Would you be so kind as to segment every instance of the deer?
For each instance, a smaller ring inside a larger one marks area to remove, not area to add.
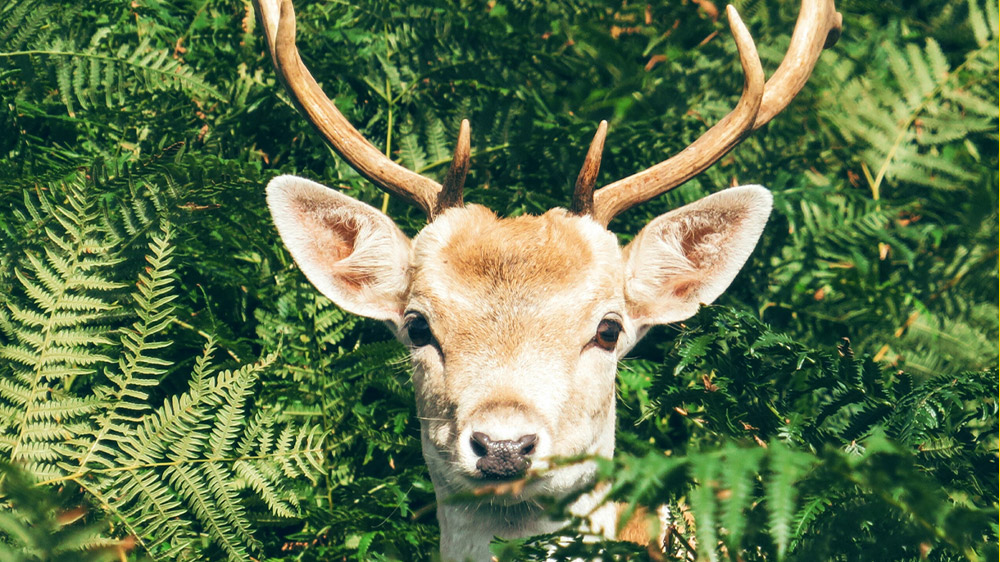
[[[843,21],[832,0],[803,0],[787,54],[767,81],[752,38],[733,6],[726,11],[744,75],[743,91],[734,109],[683,151],[633,175],[595,189],[608,123],[602,120],[584,158],[569,208],[554,208],[538,216],[499,217],[484,206],[463,203],[463,187],[470,164],[470,121],[462,120],[452,161],[442,183],[399,165],[368,141],[337,109],[303,63],[295,43],[296,21],[291,0],[255,0],[269,55],[293,102],[339,156],[361,175],[381,189],[421,208],[429,221],[411,240],[380,210],[313,181],[290,175],[277,176],[266,186],[266,198],[276,229],[298,267],[317,290],[347,312],[384,322],[410,353],[422,451],[437,495],[441,558],[445,560],[489,560],[492,537],[517,538],[555,531],[566,523],[546,517],[538,497],[574,498],[568,512],[585,520],[585,532],[598,537],[621,538],[618,508],[595,483],[596,462],[556,463],[558,458],[611,458],[615,449],[617,364],[653,326],[684,321],[725,292],[755,248],[771,213],[772,193],[757,184],[728,188],[654,218],[623,248],[607,226],[618,214],[670,191],[703,171],[787,107],[808,80],[823,49],[835,44]],[[485,486],[515,482],[511,493],[470,503],[447,501]]]

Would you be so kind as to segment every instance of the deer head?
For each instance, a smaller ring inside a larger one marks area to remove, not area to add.
[[[279,233],[300,268],[317,289],[347,311],[386,322],[411,352],[423,451],[440,500],[483,485],[522,477],[529,468],[538,475],[515,494],[474,505],[438,504],[445,559],[486,558],[491,536],[518,536],[552,530],[558,523],[545,520],[531,501],[536,495],[565,496],[592,482],[594,467],[589,462],[551,468],[549,458],[579,455],[612,456],[614,446],[616,362],[654,325],[681,321],[695,314],[700,304],[712,302],[729,286],[755,246],[771,210],[771,194],[759,185],[729,188],[652,220],[623,250],[606,226],[618,213],[670,190],[701,172],[783,109],[803,86],[825,44],[835,41],[841,22],[831,0],[804,0],[787,58],[767,83],[751,37],[732,6],[727,11],[745,75],[744,91],[735,109],[683,152],[625,179],[594,189],[607,127],[602,121],[578,177],[570,210],[554,209],[542,215],[499,218],[483,206],[462,204],[462,188],[470,158],[469,124],[463,120],[451,168],[442,184],[397,165],[366,140],[337,110],[303,65],[295,45],[295,18],[290,0],[257,0],[271,55],[295,102],[343,159],[378,187],[411,201],[426,213],[430,222],[410,241],[389,218],[371,206],[294,175],[277,177],[267,186],[267,200]],[[594,532],[609,534],[615,529],[614,508],[602,508],[600,494],[583,494],[572,509],[589,517]]]

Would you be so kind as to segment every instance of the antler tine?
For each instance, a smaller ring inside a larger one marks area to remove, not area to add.
[[[442,186],[435,181],[398,165],[371,144],[339,111],[322,90],[300,58],[295,42],[295,13],[290,0],[255,0],[263,24],[268,45],[274,64],[296,104],[337,153],[359,173],[382,189],[412,202],[424,210],[428,217],[433,218]]]
[[[594,188],[599,170],[609,122],[602,120],[588,150],[582,167],[577,179],[575,186],[571,212],[578,215],[593,215],[594,203]]]
[[[594,193],[594,219],[605,226],[620,212],[663,193],[697,175],[742,141],[751,130],[759,110],[764,90],[764,74],[753,40],[734,7],[730,5],[726,9],[732,33],[736,43],[745,77],[742,95],[736,107],[720,121],[694,142],[678,154],[643,171],[608,185]]]
[[[470,124],[468,119],[463,119],[460,126],[459,134],[454,153],[452,162],[443,184],[443,188],[438,197],[434,211],[436,216],[448,208],[462,206],[463,202],[462,192],[469,166],[471,143]]]
[[[833,46],[839,38],[842,25],[842,15],[836,11],[833,0],[816,1],[810,0],[803,0],[787,53],[779,67],[765,85],[764,97],[754,126],[754,130],[763,126],[784,109],[805,85],[822,51]]]
[[[764,83],[763,73],[753,40],[733,6],[727,6],[727,14],[740,57],[745,77],[743,93],[735,109],[689,146],[676,155],[645,170],[601,188],[595,192],[593,218],[605,225],[623,211],[677,187],[709,167],[737,145],[754,130],[764,125],[785,108],[805,84],[823,48],[832,46],[839,35],[842,19],[835,9],[833,0],[802,0],[802,6],[788,51],[782,63],[771,79]]]

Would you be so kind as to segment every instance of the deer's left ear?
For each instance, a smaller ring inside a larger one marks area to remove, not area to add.
[[[625,248],[626,280],[625,292],[630,314],[641,327],[680,321],[693,316],[701,303],[710,304],[730,285],[756,245],[771,211],[772,197],[769,191],[760,186],[743,186],[724,190],[658,217],[642,229],[635,239]]]

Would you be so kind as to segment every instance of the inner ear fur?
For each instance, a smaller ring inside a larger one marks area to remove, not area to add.
[[[278,176],[267,185],[267,202],[279,234],[295,261],[312,284],[322,293],[343,309],[359,315],[401,324],[403,299],[407,288],[410,241],[391,220],[377,209],[315,182],[294,176]]]
[[[756,245],[771,212],[773,196],[762,186],[751,185],[727,189],[660,216],[649,223],[625,249],[626,279],[626,297],[633,319],[645,326],[681,321],[694,315],[701,304],[710,304],[730,285]]]

